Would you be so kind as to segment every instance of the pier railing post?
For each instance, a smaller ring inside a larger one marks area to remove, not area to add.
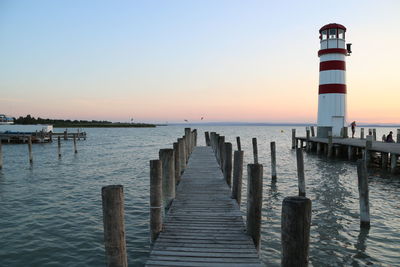
[[[184,129],[185,137],[186,147],[187,153],[188,159],[191,153],[191,128],[186,128]]]
[[[104,237],[107,266],[113,267],[118,266],[124,267],[128,266],[127,261],[124,218],[124,202],[123,185],[111,185],[102,188],[103,223],[104,225]]]
[[[306,131],[306,151],[309,152],[310,152],[311,148],[310,150],[310,130],[307,126]]]
[[[185,136],[182,137],[183,140],[183,144],[185,152],[184,151],[185,161],[185,165],[186,167],[189,157],[188,141],[188,138]]]
[[[174,158],[174,153],[173,149],[160,149],[159,153],[159,157],[162,163],[162,168],[163,186],[164,206],[167,210],[175,197],[175,174],[174,165],[175,167]]]
[[[162,229],[162,213],[163,215],[162,202],[163,197],[162,190],[162,164],[160,160],[151,160],[150,163],[150,222],[151,242],[155,241]]]
[[[239,206],[240,206],[241,200],[242,180],[243,168],[243,163],[244,151],[235,151],[234,154],[233,180],[232,185],[232,198],[236,200]]]
[[[180,166],[179,171],[180,169],[180,175],[182,174],[185,169],[186,165],[186,159],[184,142],[183,138],[178,138],[179,156],[179,160]]]
[[[194,129],[193,132],[194,138],[193,136],[194,140],[193,147],[193,150],[195,146],[196,148],[197,144],[197,129]]]
[[[276,167],[276,143],[274,142],[270,142],[271,156],[271,176],[272,180],[276,180],[277,176]]]
[[[210,146],[210,139],[209,132],[206,131],[205,134],[205,138],[206,146]]]
[[[376,134],[376,130],[374,127],[373,132],[373,140],[376,141],[377,139]]]
[[[315,133],[314,126],[309,127],[311,128],[311,136],[314,137],[315,137]]]
[[[308,265],[309,240],[311,220],[311,202],[309,198],[299,196],[287,197],[283,200],[281,220],[281,233],[282,255],[281,267],[290,267],[294,266],[299,267],[307,267]]]
[[[28,149],[29,157],[29,161],[32,165],[33,161],[32,148],[32,137],[30,136],[28,136]]]
[[[178,142],[174,142],[173,144],[174,156],[174,162],[175,178],[175,182],[177,185],[180,181],[180,176],[181,172],[180,165],[180,161],[179,146]]]
[[[396,142],[399,143],[400,143],[400,129],[397,129],[397,138]]]
[[[296,129],[292,129],[292,149],[296,148]]]
[[[254,164],[258,164],[258,155],[257,140],[256,138],[252,138],[253,151],[254,163]]]
[[[358,160],[357,163],[358,185],[359,196],[360,210],[360,226],[363,227],[370,227],[370,223],[369,202],[369,198],[368,181],[366,163],[362,160]]]
[[[1,137],[0,139],[0,171],[3,167],[3,157],[2,146]]]
[[[241,148],[241,141],[239,136],[236,137],[237,146],[237,150],[239,151],[243,150]]]
[[[360,133],[360,139],[364,139],[364,128],[361,128]]]
[[[223,170],[224,154],[224,148],[225,138],[224,136],[220,136],[218,140],[218,155],[219,163],[221,170]]]
[[[215,137],[216,132],[215,134],[215,132],[211,132],[210,135],[210,145],[212,148],[214,152],[215,150],[215,145],[214,147]]]
[[[305,197],[306,195],[305,179],[304,170],[304,165],[303,152],[301,148],[297,148],[296,151],[297,166],[298,182],[299,196],[301,196]]]
[[[229,187],[231,187],[232,179],[232,144],[228,142],[224,144],[224,159],[223,172],[224,178]]]
[[[254,163],[256,164],[248,164],[247,171],[248,171],[247,194],[247,232],[251,237],[258,252],[260,248],[261,220],[262,202],[262,191],[263,166],[260,164]]]

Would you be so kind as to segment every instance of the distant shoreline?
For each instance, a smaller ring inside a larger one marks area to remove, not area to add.
[[[154,128],[158,126],[158,125],[153,124],[139,123],[130,124],[132,123],[116,123],[102,124],[94,123],[76,124],[72,123],[70,124],[53,124],[54,129],[55,128]]]

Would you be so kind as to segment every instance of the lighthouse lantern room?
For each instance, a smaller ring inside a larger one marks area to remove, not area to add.
[[[343,25],[333,23],[323,26],[320,30],[320,50],[317,52],[320,59],[319,86],[318,113],[318,124],[317,137],[327,137],[330,131],[334,137],[345,136],[347,132],[346,123],[346,94],[347,90],[346,85],[346,70],[345,57],[351,54],[351,44],[346,44],[345,39],[346,29]]]

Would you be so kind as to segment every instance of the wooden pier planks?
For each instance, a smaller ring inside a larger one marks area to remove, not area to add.
[[[165,219],[164,227],[153,247],[146,265],[150,267],[157,266],[190,266],[194,267],[209,266],[225,267],[263,266],[252,240],[245,232],[245,227],[239,207],[235,200],[230,198],[231,192],[223,177],[211,147],[195,147],[177,190],[176,197]]]

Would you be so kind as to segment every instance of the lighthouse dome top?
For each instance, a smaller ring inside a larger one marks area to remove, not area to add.
[[[322,27],[319,31],[320,33],[325,30],[332,29],[341,29],[345,31],[346,31],[346,27],[340,24],[334,23],[329,23],[331,24],[327,24]]]

